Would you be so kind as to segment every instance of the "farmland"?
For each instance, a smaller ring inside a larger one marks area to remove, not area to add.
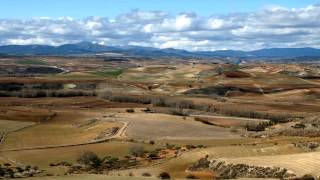
[[[5,57],[0,59],[0,164],[9,164],[12,168],[30,166],[42,170],[27,180],[48,179],[75,179],[79,178],[94,179],[156,179],[161,173],[166,172],[174,179],[194,176],[203,179],[218,178],[220,172],[208,167],[194,172],[188,169],[200,159],[206,157],[210,160],[261,167],[285,168],[297,178],[305,175],[320,176],[317,170],[319,166],[320,138],[320,81],[313,77],[320,73],[316,63],[304,64],[282,64],[254,62],[236,65],[214,60],[205,60],[201,61],[174,59],[145,60],[136,58],[123,61],[106,60],[100,57],[55,57],[37,56],[32,57]],[[81,164],[80,157],[87,152],[95,154],[101,161],[96,167]]]

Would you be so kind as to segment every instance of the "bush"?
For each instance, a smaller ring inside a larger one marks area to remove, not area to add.
[[[221,109],[217,109],[218,113],[230,116],[234,116],[241,117],[257,119],[265,119],[269,120],[273,123],[286,123],[291,121],[293,117],[292,115],[283,113],[284,114],[274,114],[262,112],[255,111],[241,110],[237,110]]]
[[[154,158],[158,158],[158,152],[156,151],[151,151],[148,156],[149,158],[153,159]]]
[[[174,115],[185,116],[189,115],[183,110],[188,109],[192,109],[196,110],[209,112],[223,114],[223,115],[241,117],[257,119],[267,119],[274,123],[283,123],[290,122],[295,116],[286,113],[280,114],[273,114],[264,112],[260,112],[252,110],[241,110],[227,109],[215,107],[211,104],[196,104],[192,101],[188,100],[180,100],[175,98],[162,96],[151,96],[153,95],[146,96],[120,95],[113,95],[109,92],[102,95],[101,96],[111,101],[123,103],[131,103],[148,104],[152,104],[153,106],[173,108],[170,113]],[[146,109],[145,112],[149,112],[150,109]]]
[[[153,99],[152,97],[151,104],[155,106],[165,107],[166,105],[166,101],[165,103],[166,100],[162,97],[154,97]]]
[[[188,150],[196,148],[196,146],[192,145],[186,145],[186,147]]]
[[[108,100],[116,102],[125,103],[133,103],[146,104],[150,104],[151,102],[150,98],[148,97],[142,97],[126,95],[112,95],[106,99],[108,99]]]
[[[130,108],[131,109],[126,109],[126,112],[130,113],[134,113],[136,111],[134,109]]]
[[[56,164],[52,163],[50,163],[49,166],[56,166]]]
[[[311,175],[309,174],[307,174],[299,178],[295,178],[298,180],[315,180],[315,178]]]
[[[109,99],[112,95],[113,93],[110,91],[103,91],[99,92],[98,96],[105,99]]]
[[[172,149],[176,146],[175,145],[167,143],[166,144],[166,148],[168,149]]]
[[[131,147],[129,151],[130,151],[130,154],[136,157],[141,157],[144,153],[145,152],[143,146],[135,146]]]
[[[191,174],[190,174],[186,176],[186,179],[198,179],[195,175]]]
[[[141,176],[150,177],[151,175],[151,174],[147,172],[145,172],[141,174],[143,175]]]
[[[171,178],[169,174],[170,173],[164,172],[163,172],[159,174],[159,178],[162,179],[170,179]]]
[[[269,126],[270,124],[267,122],[263,122],[261,123],[247,123],[245,126],[246,130],[249,131],[257,131],[255,132],[261,131],[265,131],[265,128]]]
[[[153,111],[148,107],[143,110],[142,111],[146,113],[149,113]]]
[[[303,129],[307,127],[302,123],[298,123],[294,125],[293,124],[292,128],[297,129]]]
[[[90,166],[95,168],[100,166],[101,164],[101,160],[94,152],[88,151],[83,153],[78,157],[77,161],[78,163],[83,164],[87,166]]]
[[[176,108],[175,109],[171,109],[170,112],[170,114],[177,116],[187,116],[190,115],[186,112],[182,110],[184,109],[180,109]]]

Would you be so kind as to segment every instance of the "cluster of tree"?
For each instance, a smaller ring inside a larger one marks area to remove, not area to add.
[[[96,96],[96,92],[94,91],[76,90],[25,90],[21,91],[0,91],[0,97],[13,97],[30,98],[49,97],[66,97],[85,96]]]
[[[70,166],[69,173],[76,173],[87,172],[96,173],[117,169],[126,169],[130,167],[133,167],[138,165],[138,161],[134,159],[120,159],[115,157],[107,156],[106,156],[102,158],[98,157],[98,155],[93,152],[89,151],[83,153],[77,158],[77,162],[80,164]]]
[[[151,96],[153,95],[145,96],[140,96],[126,95],[122,94],[114,95],[110,92],[103,92],[100,96],[114,102],[128,103],[151,104],[158,107],[166,107],[171,108],[170,114],[185,116],[188,115],[184,110],[186,109],[190,109],[208,112],[221,114],[229,116],[233,116],[240,117],[258,119],[263,119],[270,120],[270,123],[261,123],[255,126],[257,127],[248,127],[248,129],[252,129],[261,130],[268,126],[279,123],[284,123],[289,122],[297,116],[286,113],[276,113],[278,114],[273,113],[261,112],[252,110],[234,109],[229,109],[216,106],[209,104],[204,103],[200,104],[195,103],[189,100],[182,100],[177,98],[162,96]]]
[[[3,179],[16,178],[31,177],[35,175],[33,174],[37,174],[41,172],[36,166],[34,167],[29,166],[21,167],[20,166],[16,167],[12,167],[10,164],[6,163],[6,164],[0,165],[0,179],[5,178]]]

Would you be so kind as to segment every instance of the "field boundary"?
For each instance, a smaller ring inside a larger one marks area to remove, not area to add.
[[[122,122],[123,124],[123,126],[115,132],[107,137],[99,140],[95,140],[90,142],[86,142],[73,144],[68,144],[52,146],[42,146],[28,147],[17,149],[8,149],[0,150],[0,154],[2,152],[9,152],[20,151],[33,150],[50,149],[68,147],[81,146],[86,145],[102,143],[109,141],[113,139],[118,139],[127,137],[125,135],[125,134],[129,124],[128,122]]]

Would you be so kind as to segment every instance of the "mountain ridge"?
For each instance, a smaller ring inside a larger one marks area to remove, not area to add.
[[[309,47],[299,48],[271,48],[255,50],[251,51],[229,50],[205,51],[190,51],[178,49],[169,48],[165,49],[160,49],[151,47],[131,46],[107,46],[93,43],[89,42],[81,42],[76,44],[66,44],[58,46],[40,45],[8,45],[0,46],[0,54],[15,55],[78,55],[89,54],[93,55],[103,53],[118,53],[130,56],[160,57],[202,58],[209,58],[220,57],[224,58],[228,57],[235,58],[284,58],[307,57],[320,57],[320,49],[313,48]]]

